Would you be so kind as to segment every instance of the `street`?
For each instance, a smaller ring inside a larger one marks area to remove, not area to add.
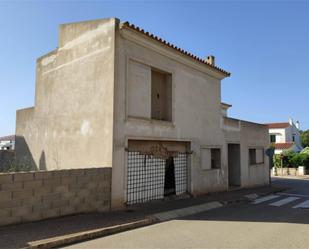
[[[227,206],[184,218],[179,220],[173,220],[126,232],[121,233],[76,244],[65,247],[74,249],[81,248],[308,248],[309,242],[309,208],[309,186],[309,179],[292,179],[274,178],[274,184],[282,184],[292,188],[281,193],[261,197],[251,202],[244,202],[233,204]]]

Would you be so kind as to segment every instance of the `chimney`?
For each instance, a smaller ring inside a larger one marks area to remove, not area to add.
[[[293,119],[291,118],[289,118],[289,123],[292,127],[293,123]]]
[[[210,56],[207,56],[206,62],[211,65],[214,66],[215,66],[215,57],[212,55],[208,55]]]
[[[300,122],[298,121],[297,120],[295,125],[298,130],[300,130]]]

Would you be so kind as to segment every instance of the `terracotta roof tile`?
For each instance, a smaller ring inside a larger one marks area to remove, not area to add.
[[[0,137],[0,141],[9,141],[7,140],[14,141],[15,139],[15,135],[8,135],[10,136],[6,136]]]
[[[140,33],[161,43],[164,45],[165,45],[176,50],[181,53],[190,57],[195,60],[200,62],[217,71],[223,74],[228,77],[228,76],[232,75],[230,73],[214,65],[212,65],[205,60],[198,57],[189,52],[182,49],[166,41],[159,37],[152,34],[147,31],[136,26],[135,25],[128,22],[124,22],[122,25],[122,29],[123,27],[126,28],[131,29]]]
[[[293,142],[287,142],[285,143],[275,143],[274,145],[275,149],[280,149],[282,150],[291,148],[294,144]]]
[[[290,124],[288,122],[284,122],[282,123],[271,123],[265,124],[269,127],[267,128],[285,128],[289,127]]]

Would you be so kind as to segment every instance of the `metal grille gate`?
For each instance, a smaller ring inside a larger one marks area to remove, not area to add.
[[[141,154],[140,152],[132,151],[128,151],[127,176],[127,189],[126,194],[127,204],[131,204],[147,202],[151,200],[160,199],[164,198],[164,190],[165,172],[166,160],[161,158],[149,155]],[[174,157],[175,189],[176,195],[182,194],[187,192],[187,153],[178,153],[178,155]]]

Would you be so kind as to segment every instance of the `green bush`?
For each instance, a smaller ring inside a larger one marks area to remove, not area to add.
[[[309,147],[307,147],[303,149],[300,153],[303,154],[309,154]]]
[[[297,167],[293,165],[291,161],[293,157],[297,154],[295,151],[286,151],[284,152],[283,153],[283,157],[284,155],[283,162],[283,167]]]
[[[300,166],[305,166],[307,170],[308,168],[309,170],[309,154],[300,154],[302,157],[302,165]]]
[[[290,159],[289,164],[293,167],[304,166],[302,165],[303,163],[303,155],[301,154],[296,154]]]
[[[274,168],[275,166],[276,168],[281,167],[281,158],[279,154],[275,154],[273,157]]]
[[[301,135],[301,138],[302,146],[305,147],[309,146],[309,130],[305,130],[307,131],[302,131],[300,135]]]
[[[305,153],[297,153],[293,151],[288,151],[283,153],[284,157],[282,161],[283,167],[293,167],[295,168],[299,166],[305,166],[308,170],[309,168],[309,154]],[[273,160],[275,168],[276,167],[281,167],[281,155],[277,155],[279,154],[275,155],[274,156]]]

